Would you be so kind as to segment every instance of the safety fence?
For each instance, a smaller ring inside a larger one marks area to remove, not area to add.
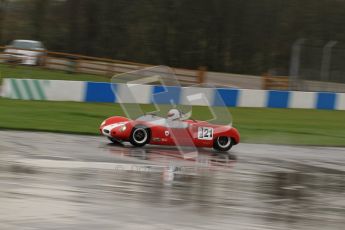
[[[278,77],[280,76],[273,77],[269,75],[264,75],[263,77],[262,75],[263,85],[263,89],[270,90],[272,89],[277,90],[288,90],[289,88],[289,81],[288,77]]]
[[[107,76],[110,78],[115,74],[125,73],[148,67],[152,67],[152,65],[132,62],[117,60],[106,58],[101,58],[83,55],[43,50],[21,49],[12,47],[0,46],[0,62],[7,63],[13,66],[20,64],[35,65],[40,68],[65,71],[71,73],[82,73]],[[175,74],[181,84],[188,85],[199,84],[205,82],[205,75],[206,67],[200,67],[195,70],[179,68],[172,68]],[[70,80],[73,80],[72,75]]]
[[[231,88],[207,88],[185,87],[150,85],[130,85],[129,89],[132,93],[132,96],[128,95],[128,85],[97,82],[67,81],[53,80],[13,79],[4,79],[2,93],[2,97],[14,99],[33,100],[68,101],[118,103],[121,97],[121,103],[134,103],[149,104],[153,103],[162,104],[173,104],[192,105],[215,106],[243,107],[280,108],[293,108],[316,109],[345,110],[345,93],[315,92],[288,91],[270,90],[237,89]]]

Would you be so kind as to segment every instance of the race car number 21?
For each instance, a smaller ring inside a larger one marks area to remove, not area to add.
[[[205,127],[199,127],[198,130],[198,139],[208,140],[212,140],[213,138],[213,128]]]

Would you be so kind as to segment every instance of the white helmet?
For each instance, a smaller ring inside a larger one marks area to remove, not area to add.
[[[177,120],[182,118],[182,116],[181,112],[177,109],[170,109],[167,115],[168,119],[171,120]]]

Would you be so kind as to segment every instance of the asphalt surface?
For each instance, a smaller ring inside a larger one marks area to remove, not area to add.
[[[337,148],[302,147],[247,144],[241,144],[233,148],[230,155],[217,155],[211,150],[201,149],[196,159],[182,157],[176,148],[165,148],[153,146],[138,149],[127,146],[117,146],[100,137],[14,131],[0,131],[0,229],[164,229],[345,229],[345,149]]]

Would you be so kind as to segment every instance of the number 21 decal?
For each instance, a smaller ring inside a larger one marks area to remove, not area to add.
[[[198,139],[208,140],[212,140],[213,138],[213,128],[205,127],[199,127],[198,130]]]

